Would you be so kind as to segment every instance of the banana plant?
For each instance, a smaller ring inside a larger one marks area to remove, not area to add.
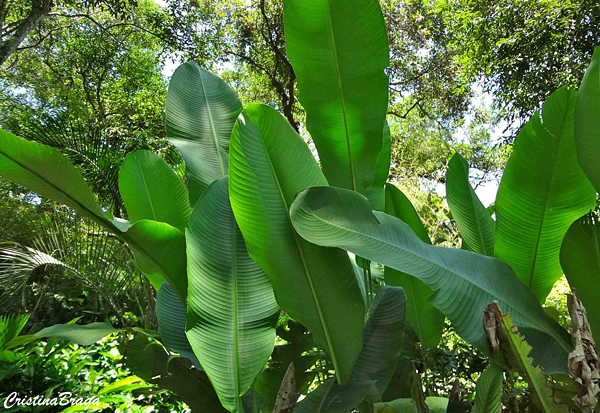
[[[388,179],[392,140],[386,123],[388,50],[384,19],[377,0],[284,0],[284,22],[288,54],[298,78],[300,101],[306,109],[308,131],[316,143],[320,166],[303,139],[277,110],[254,102],[243,107],[232,88],[215,75],[190,62],[177,68],[169,85],[166,113],[167,136],[186,162],[187,187],[163,159],[148,150],[131,153],[125,158],[117,181],[129,220],[115,218],[99,204],[79,171],[56,149],[0,131],[0,174],[37,193],[63,203],[102,226],[108,236],[117,236],[131,248],[136,264],[158,290],[157,314],[162,341],[168,350],[137,337],[127,352],[141,375],[166,387],[185,387],[185,377],[192,377],[184,394],[197,411],[245,412],[282,404],[277,395],[295,394],[293,382],[320,367],[319,375],[330,375],[295,407],[296,412],[348,412],[356,408],[371,411],[389,408],[380,403],[399,359],[406,319],[425,346],[436,347],[446,316],[459,334],[503,369],[515,368],[495,351],[480,318],[490,302],[497,301],[532,347],[530,357],[548,373],[566,373],[568,355],[573,349],[569,333],[544,312],[541,303],[561,273],[559,258],[562,239],[573,222],[593,208],[597,195],[584,172],[595,174],[595,167],[579,167],[576,138],[588,145],[595,135],[574,128],[580,110],[575,91],[558,90],[522,130],[500,185],[495,224],[468,183],[468,165],[457,154],[448,171],[448,200],[468,250],[434,246],[409,200]],[[497,411],[500,372],[492,366],[480,379],[477,411]],[[310,347],[277,345],[292,333],[276,329],[281,314],[303,325],[315,341]],[[385,266],[383,286],[369,276],[370,261]],[[348,251],[361,259],[365,278],[355,268]],[[171,361],[171,353],[177,353],[191,361]],[[159,364],[144,367],[144,358]],[[593,112],[582,122],[593,123]],[[261,395],[279,399],[261,401]]]

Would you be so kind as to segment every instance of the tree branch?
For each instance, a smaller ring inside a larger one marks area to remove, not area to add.
[[[51,0],[31,0],[31,10],[28,16],[24,18],[10,37],[1,43],[0,48],[0,64],[1,66],[20,45],[34,27],[36,27],[49,12],[53,4]]]

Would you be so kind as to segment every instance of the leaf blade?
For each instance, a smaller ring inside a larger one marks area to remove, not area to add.
[[[174,172],[162,158],[150,151],[135,151],[126,156],[119,172],[119,190],[123,199],[129,218],[132,223],[145,219],[167,223],[183,232],[188,222],[191,211],[189,203],[187,190]]]
[[[167,95],[166,114],[166,124],[167,138],[180,152],[186,163],[186,170],[188,175],[190,203],[193,207],[202,194],[214,180],[227,174],[227,170],[230,134],[237,117],[242,110],[242,106],[235,92],[222,80],[217,76],[201,68],[195,63],[188,62],[179,66],[172,76]]]
[[[244,237],[250,256],[265,270],[271,281],[278,304],[293,318],[305,325],[313,334],[331,357],[340,381],[346,381],[362,347],[362,334],[364,315],[364,305],[353,268],[347,254],[341,250],[321,248],[305,241],[294,230],[289,218],[289,206],[297,193],[314,184],[327,185],[326,181],[306,144],[278,112],[264,105],[248,105],[233,129],[230,157],[229,188],[232,208],[237,222]]]
[[[479,199],[469,182],[469,166],[465,159],[458,152],[454,154],[449,163],[446,175],[446,192],[447,200],[451,213],[459,228],[461,235],[465,240],[470,250],[479,254],[490,256],[494,256],[494,243],[495,223],[488,212]]]
[[[541,110],[524,127],[515,142],[513,152],[508,162],[499,187],[496,205],[497,220],[494,249],[496,257],[509,264],[521,281],[531,289],[542,303],[555,283],[562,275],[559,259],[560,244],[571,223],[595,207],[595,191],[577,162],[573,132],[573,120],[577,93],[568,89],[560,89],[549,97]]]
[[[384,71],[389,63],[388,41],[383,16],[378,2],[370,0],[328,0],[324,1],[306,0],[285,0],[284,5],[284,23],[286,38],[286,50],[297,77],[299,88],[299,99],[307,113],[307,128],[313,138],[321,159],[324,173],[331,185],[352,189],[362,192],[374,182],[377,157],[382,150],[383,130],[387,111],[388,91],[388,79]]]
[[[546,348],[557,348],[563,358],[571,348],[568,333],[546,314],[530,291],[521,283],[515,283],[516,279],[510,268],[498,260],[461,250],[432,246],[421,242],[407,225],[398,219],[383,213],[371,210],[367,200],[356,192],[330,187],[312,187],[300,193],[292,206],[291,215],[294,226],[300,235],[319,245],[339,247],[371,260],[407,273],[419,278],[431,287],[435,292],[431,299],[432,303],[451,320],[457,331],[463,338],[487,353],[491,353],[488,341],[478,316],[490,301],[499,300],[528,330],[527,335],[538,340],[546,340]]]
[[[384,275],[386,283],[390,285],[403,287],[407,295],[407,320],[417,334],[423,345],[432,348],[438,345],[444,326],[445,316],[430,303],[429,299],[434,293],[432,289],[419,279],[389,267],[385,267]],[[431,244],[427,230],[410,201],[397,187],[388,183],[385,187],[386,205],[385,212],[400,219],[408,225],[423,242]]]
[[[279,313],[271,285],[265,273],[248,255],[244,240],[234,219],[229,200],[227,177],[223,177],[210,185],[196,205],[190,221],[190,227],[186,232],[188,263],[188,278],[189,288],[186,333],[194,351],[215,388],[224,407],[233,412],[243,411],[241,397],[249,390],[257,375],[262,371],[270,356],[275,342],[275,328]]]

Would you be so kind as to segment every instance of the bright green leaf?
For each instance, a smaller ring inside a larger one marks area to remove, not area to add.
[[[536,343],[543,343],[543,352],[533,356],[550,372],[556,370],[566,362],[566,352],[572,350],[568,333],[546,314],[533,295],[523,284],[518,282],[510,268],[499,260],[458,249],[431,246],[422,242],[407,225],[398,219],[377,211],[372,211],[366,198],[355,192],[332,187],[313,187],[299,194],[293,204],[290,213],[294,227],[302,237],[318,245],[343,248],[367,259],[415,276],[430,286],[435,292],[430,301],[450,319],[458,334],[488,354],[492,353],[479,316],[489,302],[497,300],[527,329],[526,336]]]
[[[144,219],[167,223],[183,232],[188,223],[191,212],[187,191],[183,184],[166,162],[157,155],[150,151],[136,151],[127,155],[119,172],[119,189],[128,214],[129,220],[133,223]]]
[[[600,47],[596,47],[593,54],[592,61],[585,74],[580,87],[575,112],[575,139],[577,151],[577,157],[580,164],[589,179],[595,187],[597,192],[600,192]]]
[[[376,172],[373,184],[366,189],[365,195],[371,204],[373,209],[381,211],[385,209],[386,196],[385,189],[386,182],[388,178],[391,159],[391,132],[387,122],[384,126],[382,148],[376,162]]]
[[[496,205],[497,220],[494,250],[495,256],[510,265],[520,280],[531,289],[540,302],[544,301],[555,283],[562,275],[559,256],[562,239],[573,222],[587,212],[594,208],[596,199],[595,191],[578,164],[573,135],[573,119],[577,94],[570,89],[560,89],[548,98],[541,111],[536,113],[520,132],[515,142],[512,154],[508,162],[499,187]]]
[[[40,195],[45,196],[79,211],[80,213],[113,232],[119,230],[98,204],[94,195],[78,170],[57,150],[48,146],[26,140],[0,129],[0,175],[5,178],[17,183]]]
[[[123,236],[128,243],[134,254],[136,264],[141,271],[145,273],[163,275],[178,295],[182,303],[186,303],[187,289],[186,252],[184,233],[165,223],[148,220],[137,221]]]
[[[195,206],[186,235],[188,260],[188,306],[186,330],[188,339],[219,396],[223,406],[233,413],[243,411],[241,397],[249,390],[256,377],[266,365],[275,344],[275,327],[278,319],[279,311],[269,279],[260,267],[249,257],[244,240],[234,218],[229,199],[227,176],[212,183]]]
[[[245,109],[233,130],[230,155],[229,188],[232,208],[251,257],[264,269],[271,281],[278,304],[294,319],[305,325],[315,336],[317,340],[330,356],[340,382],[346,381],[362,347],[364,312],[364,304],[352,265],[346,252],[335,249],[324,248],[308,243],[295,232],[289,218],[289,207],[297,193],[313,185],[327,185],[326,180],[306,144],[281,115],[267,106],[251,104]]]
[[[446,175],[446,192],[447,200],[452,216],[456,222],[460,231],[462,237],[468,246],[469,250],[483,255],[494,256],[494,241],[495,223],[488,212],[479,199],[469,182],[469,166],[465,159],[457,152],[453,156],[448,165],[448,169]]]
[[[389,63],[388,40],[385,23],[378,0],[284,0],[284,23],[286,39],[286,50],[298,80],[300,102],[306,110],[307,126],[318,150],[324,173],[331,185],[364,192],[374,182],[377,159],[381,151],[388,101],[388,78],[384,71]]]

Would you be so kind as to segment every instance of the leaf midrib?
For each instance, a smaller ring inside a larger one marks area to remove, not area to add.
[[[239,323],[238,316],[238,300],[237,267],[237,235],[236,231],[237,229],[235,220],[232,215],[232,261],[233,295],[233,311],[234,355],[234,364],[235,386],[236,395],[235,404],[236,412],[241,408],[240,381],[239,355],[238,353],[239,349],[238,334]]]
[[[339,65],[339,61],[332,20],[331,19],[331,13],[329,0],[325,1],[327,8],[327,13],[332,45],[332,49],[334,56],[334,61],[336,70],[338,87],[340,95],[340,99],[342,107],[342,111],[346,141],[348,156],[351,180],[352,182],[352,190],[357,191],[355,173],[351,149],[351,148],[347,117],[347,113],[343,88],[341,76],[341,70]]]
[[[136,164],[137,164],[142,181],[143,187],[145,191],[147,196],[148,202],[152,215],[154,221],[158,221],[156,213],[154,207],[154,203],[152,199],[148,185],[146,180],[144,171],[139,161],[140,160],[136,160]]]
[[[209,123],[211,127],[211,131],[213,136],[213,142],[214,142],[221,171],[221,176],[226,176],[226,170],[223,162],[222,155],[220,148],[219,141],[216,131],[214,121],[210,104],[206,93],[206,89],[203,77],[203,74],[199,67],[196,68],[199,72],[199,76],[203,91],[202,95],[205,101],[207,109],[209,119]]]

